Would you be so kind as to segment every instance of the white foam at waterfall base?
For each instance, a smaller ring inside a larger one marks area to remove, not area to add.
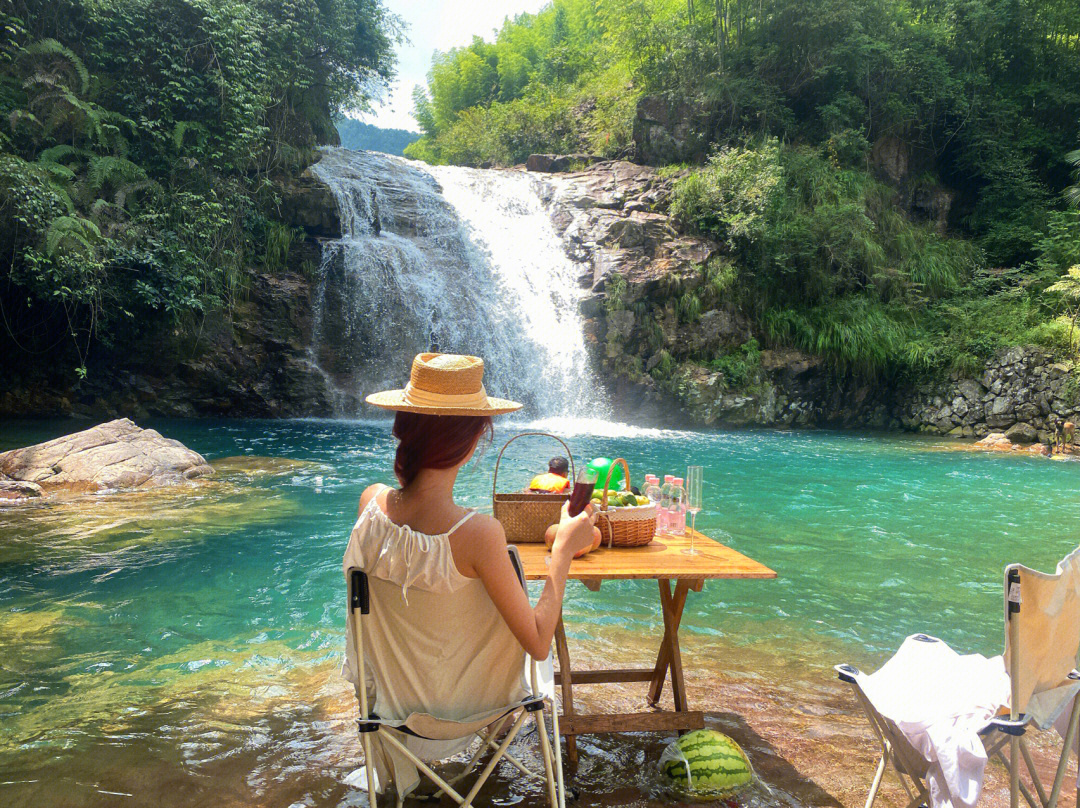
[[[386,155],[328,147],[312,170],[334,193],[343,227],[343,238],[325,243],[314,300],[312,358],[336,389],[334,415],[360,414],[363,393],[405,383],[412,356],[424,350],[480,354],[486,361],[485,385],[492,395],[524,401],[528,418],[561,415],[601,417],[607,412],[585,348],[582,316],[579,311],[581,268],[570,262],[529,177],[519,172],[429,166]]]
[[[521,430],[532,430],[552,433],[561,437],[580,436],[599,438],[630,439],[646,438],[659,441],[668,440],[689,440],[700,438],[700,433],[687,430],[639,426],[597,417],[575,417],[569,416],[556,416],[527,420],[516,419],[512,421],[514,427]]]

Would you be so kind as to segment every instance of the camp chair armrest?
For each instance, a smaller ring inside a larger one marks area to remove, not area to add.
[[[842,681],[853,685],[856,681],[855,677],[862,673],[853,665],[845,663],[834,666],[838,678]]]
[[[996,716],[990,719],[986,727],[979,733],[982,734],[994,730],[996,730],[1008,735],[1023,735],[1026,731],[1027,726],[1030,722],[1030,716],[1026,714],[1022,714],[1016,719],[1012,719],[1007,716]]]

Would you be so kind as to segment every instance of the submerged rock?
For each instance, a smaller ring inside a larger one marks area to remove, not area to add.
[[[44,490],[51,488],[92,491],[107,488],[126,488],[159,486],[212,474],[213,470],[201,455],[151,429],[142,429],[126,418],[108,422],[86,430],[43,443],[0,454],[0,472],[16,483],[32,483]]]
[[[18,480],[11,480],[0,473],[0,503],[15,501],[20,501],[31,498],[41,497],[43,493],[41,486],[35,483]]]

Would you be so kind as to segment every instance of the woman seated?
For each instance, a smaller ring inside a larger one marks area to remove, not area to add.
[[[478,357],[422,353],[414,360],[410,382],[404,389],[369,395],[367,402],[397,412],[392,431],[398,442],[393,470],[399,487],[375,484],[365,488],[344,560],[344,569],[362,568],[372,580],[372,618],[393,647],[381,654],[377,645],[372,650],[372,668],[389,672],[384,682],[374,681],[368,669],[369,702],[383,718],[404,719],[412,712],[466,717],[486,709],[489,689],[481,679],[496,674],[509,654],[505,643],[516,643],[537,661],[547,658],[560,616],[567,573],[573,555],[594,543],[592,507],[572,519],[564,511],[551,548],[551,560],[540,598],[533,608],[511,562],[502,525],[493,518],[455,504],[454,487],[459,471],[473,455],[482,439],[493,436],[492,416],[521,408],[517,403],[488,397],[482,385],[483,363]],[[401,794],[411,789],[415,777],[397,762],[377,759],[381,776],[394,780]],[[359,690],[360,684],[350,642],[344,674]],[[423,749],[425,759],[437,759],[453,747]],[[466,669],[477,678],[466,680],[459,672]],[[417,648],[400,647],[411,639]]]

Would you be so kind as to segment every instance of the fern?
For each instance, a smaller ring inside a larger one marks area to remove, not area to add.
[[[196,122],[188,121],[181,121],[176,123],[173,131],[172,140],[175,147],[178,151],[183,149],[185,135],[189,132],[194,133],[198,145],[202,146],[208,136],[208,132],[205,126]]]
[[[31,111],[18,109],[11,112],[8,116],[8,124],[10,129],[14,131],[22,124],[30,124],[39,128],[43,127],[40,121]]]
[[[89,220],[76,216],[59,216],[51,222],[46,233],[46,254],[50,257],[54,257],[62,248],[65,253],[92,249],[95,243],[101,239],[101,233],[96,224]],[[77,249],[71,249],[73,245]]]
[[[41,165],[41,169],[52,179],[62,181],[71,182],[75,180],[76,176],[75,172],[64,164],[47,162]]]
[[[114,187],[141,181],[146,179],[145,171],[139,166],[125,158],[112,155],[103,155],[91,158],[87,176],[88,187],[95,192],[99,192],[108,185]]]
[[[114,204],[120,208],[125,208],[129,196],[138,191],[154,189],[160,189],[159,184],[151,180],[145,179],[138,181],[124,184],[117,188],[114,199]]]
[[[59,164],[64,163],[72,159],[85,159],[90,153],[83,149],[77,148],[68,144],[61,144],[42,150],[38,155],[37,160],[39,164],[55,163]]]
[[[37,41],[25,47],[20,55],[20,59],[46,63],[59,61],[60,65],[54,68],[52,72],[56,73],[57,67],[66,72],[77,82],[79,95],[84,95],[89,91],[90,83],[90,74],[81,59],[71,50],[56,40],[51,38]]]
[[[1067,188],[1065,192],[1066,199],[1074,207],[1080,209],[1080,149],[1069,152],[1065,155],[1065,159],[1076,171],[1077,184]]]

